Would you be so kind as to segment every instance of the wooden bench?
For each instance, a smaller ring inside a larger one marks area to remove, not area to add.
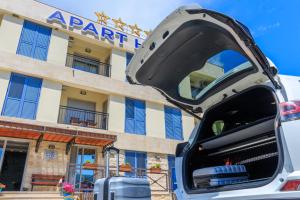
[[[64,176],[62,175],[52,175],[36,174],[32,174],[32,178],[31,185],[32,185],[31,190],[32,191],[34,186],[59,186],[59,184],[62,179],[62,181],[64,180]]]

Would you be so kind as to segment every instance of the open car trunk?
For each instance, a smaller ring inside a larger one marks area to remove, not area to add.
[[[234,96],[228,100],[219,104],[208,110],[203,119],[193,144],[189,151],[185,153],[184,162],[184,181],[189,190],[196,190],[208,192],[207,189],[220,190],[247,183],[256,183],[270,180],[276,172],[279,165],[279,154],[276,136],[276,128],[277,102],[271,89],[264,87],[254,87]],[[209,184],[196,184],[193,174],[196,170],[220,166],[238,166],[244,166],[247,172],[242,175],[247,178],[242,181],[233,183],[222,184],[222,186],[213,186]]]

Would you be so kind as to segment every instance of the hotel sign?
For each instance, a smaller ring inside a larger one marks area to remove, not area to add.
[[[74,16],[70,16],[70,18],[67,22],[63,15],[60,11],[56,11],[47,18],[47,22],[52,23],[56,22],[57,23],[61,24],[63,28],[67,28],[71,30],[77,29],[81,31],[84,35],[91,35],[95,37],[96,38],[100,38],[104,40],[108,40],[109,42],[114,43],[116,39],[117,40],[120,46],[123,47],[124,43],[129,41],[128,40],[128,36],[126,33],[113,30],[107,27],[102,26],[100,30],[96,28],[95,23],[91,22],[84,24],[83,20],[79,18]],[[138,39],[134,37],[133,46],[137,49],[141,45]]]

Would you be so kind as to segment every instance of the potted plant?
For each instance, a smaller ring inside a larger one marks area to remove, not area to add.
[[[92,170],[97,169],[97,164],[95,163],[93,163],[89,160],[88,160],[83,164],[83,168],[86,169],[94,169]]]
[[[152,166],[151,165],[150,172],[151,173],[157,173],[157,174],[161,173],[161,165],[160,164],[156,164]]]
[[[1,183],[0,184],[0,192],[2,192],[2,190],[7,186]]]
[[[119,170],[121,172],[131,172],[132,171],[132,167],[131,167],[130,163],[127,162],[127,163],[120,165]]]
[[[63,188],[62,186],[64,200],[74,200],[74,195],[73,197],[74,193],[74,186],[71,184],[66,182],[64,183],[63,184]]]

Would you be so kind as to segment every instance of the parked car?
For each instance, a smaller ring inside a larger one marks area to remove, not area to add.
[[[176,151],[176,174],[178,187],[175,193],[178,199],[231,199],[300,199],[300,158],[299,154],[300,146],[300,101],[290,98],[286,91],[290,85],[286,84],[281,80],[273,63],[267,58],[256,44],[248,28],[236,20],[219,13],[194,6],[185,6],[176,10],[160,23],[136,52],[126,71],[128,81],[133,84],[140,84],[153,87],[163,94],[167,100],[200,120],[191,135],[189,141],[178,145]]]

